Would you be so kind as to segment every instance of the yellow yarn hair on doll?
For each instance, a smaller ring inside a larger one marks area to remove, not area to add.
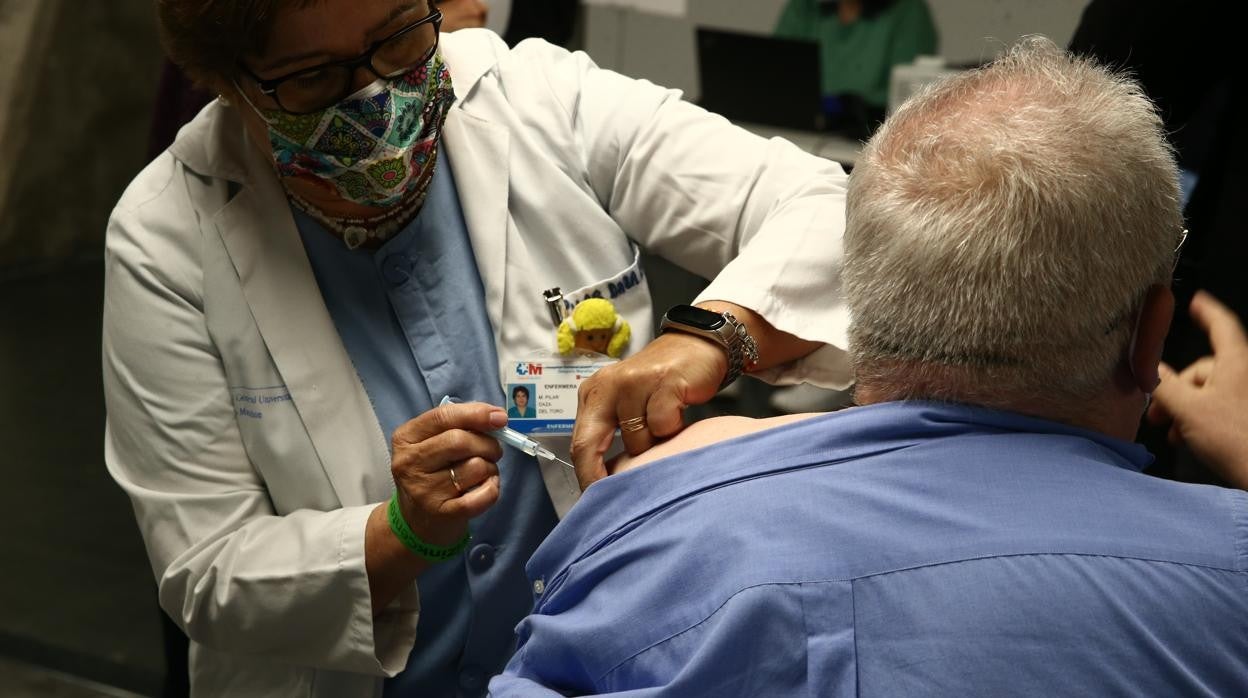
[[[572,312],[560,325],[558,331],[558,352],[563,355],[570,355],[575,350],[596,352],[616,358],[620,357],[630,338],[631,331],[628,322],[618,315],[611,301],[599,298],[591,298],[582,301],[576,305]]]

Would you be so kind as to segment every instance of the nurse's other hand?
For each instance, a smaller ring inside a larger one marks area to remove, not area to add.
[[[623,442],[629,454],[636,455],[648,450],[656,441],[679,433],[684,427],[684,411],[687,406],[704,403],[714,397],[729,367],[726,350],[713,342],[692,335],[673,332],[659,336],[636,354],[618,363],[603,368],[582,383],[579,390],[577,419],[573,431],[571,449],[581,490],[608,474],[602,457],[610,446],[615,430],[620,427]],[[631,429],[621,423],[638,418],[644,420],[644,428]]]
[[[1169,441],[1176,444],[1186,444],[1195,455],[1235,486],[1248,489],[1248,338],[1236,314],[1203,290],[1195,295],[1190,307],[1190,315],[1209,336],[1214,353],[1197,361],[1179,373],[1164,364],[1160,368],[1162,381],[1154,393],[1148,416],[1154,424],[1170,423]]]
[[[499,407],[476,402],[443,405],[424,413],[397,428],[392,437],[392,475],[398,489],[400,508],[410,528],[421,540],[434,545],[451,545],[463,537],[468,520],[486,511],[497,501],[500,493],[497,463],[503,449],[497,440],[483,433],[504,426],[507,421],[506,413]]]
[[[444,0],[436,4],[436,8],[443,13],[441,31],[450,32],[466,28],[479,28],[485,25],[488,13],[488,6],[481,0]]]

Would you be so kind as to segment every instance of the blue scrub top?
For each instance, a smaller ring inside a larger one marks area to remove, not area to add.
[[[360,377],[384,433],[390,436],[397,427],[433,407],[445,395],[504,406],[493,331],[487,316],[483,290],[447,154],[442,148],[425,204],[415,220],[378,250],[349,249],[308,215],[295,210],[295,220],[328,310]],[[460,558],[431,567],[418,580],[422,604],[416,642],[405,670],[385,683],[385,695],[428,696],[482,696],[490,676],[500,671],[514,650],[514,626],[531,608],[531,596],[522,566],[558,520],[533,457],[506,448],[500,466],[501,499],[490,511],[471,522],[472,544]]]

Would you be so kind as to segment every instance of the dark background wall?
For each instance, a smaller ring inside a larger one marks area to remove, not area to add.
[[[157,695],[165,665],[152,577],[127,498],[107,476],[102,457],[104,413],[99,371],[102,245],[107,215],[129,181],[143,165],[160,58],[150,0],[0,0],[0,69],[7,77],[0,82],[0,152],[7,156],[0,168],[0,465],[5,485],[0,517],[0,649],[0,696],[97,694],[24,678],[11,661],[33,664],[149,695]]]
[[[151,0],[113,0],[90,2],[79,0],[0,0],[0,23],[24,15],[27,7],[38,6],[42,16],[34,29],[40,36],[14,38],[19,44],[4,46],[5,60],[21,60],[8,108],[14,115],[0,137],[13,155],[6,172],[0,170],[0,185],[8,191],[0,221],[0,278],[46,270],[73,260],[99,256],[107,215],[126,185],[145,163],[146,141],[159,68],[159,52]]]

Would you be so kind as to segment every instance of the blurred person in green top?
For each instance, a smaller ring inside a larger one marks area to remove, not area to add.
[[[925,0],[789,0],[780,17],[775,32],[778,37],[813,40],[820,44],[822,87],[824,96],[844,97],[849,94],[862,100],[869,109],[882,111],[887,103],[890,73],[893,65],[913,62],[915,56],[936,54],[939,39]]]

